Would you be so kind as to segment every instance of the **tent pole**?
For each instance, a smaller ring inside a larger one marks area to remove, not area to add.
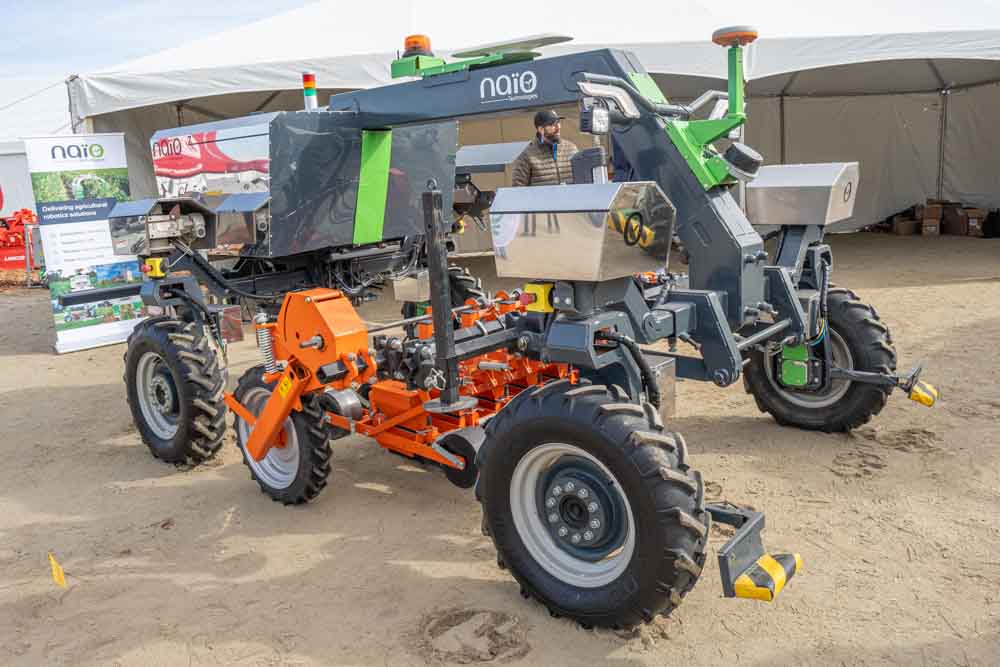
[[[940,91],[940,95],[942,99],[942,105],[939,123],[939,154],[937,184],[937,199],[943,199],[944,185],[944,168],[946,144],[946,136],[948,121],[949,100],[951,93],[950,89],[945,88]]]
[[[785,164],[786,158],[785,124],[785,98],[782,94],[779,98],[779,128],[780,150],[780,164]]]

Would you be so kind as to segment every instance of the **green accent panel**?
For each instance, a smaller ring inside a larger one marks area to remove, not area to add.
[[[649,74],[642,72],[630,72],[629,77],[632,83],[647,100],[656,103],[667,103],[668,101],[653,79]]]
[[[423,75],[423,70],[440,66],[446,64],[443,59],[430,56],[411,56],[394,60],[391,64],[391,74],[392,78],[419,76]]]
[[[376,243],[382,240],[383,229],[388,187],[392,140],[392,130],[380,130],[374,131],[362,130],[361,163],[355,217],[353,243],[358,244]]]
[[[805,345],[783,346],[780,366],[781,382],[787,386],[798,387],[807,386],[809,379],[809,351]]]
[[[451,63],[439,58],[424,56],[415,56],[397,59],[391,63],[391,73],[393,78],[416,76],[426,77],[485,67],[510,64],[531,60],[541,54],[534,52],[515,52],[511,53],[496,53],[478,57],[460,60]]]

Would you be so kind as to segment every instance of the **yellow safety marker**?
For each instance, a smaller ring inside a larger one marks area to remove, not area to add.
[[[735,596],[741,598],[754,599],[772,602],[787,583],[802,567],[802,560],[799,554],[764,554],[748,570],[738,577],[734,585]]]
[[[59,586],[64,589],[66,589],[67,585],[64,571],[51,552],[48,552],[48,560],[50,564],[53,581]]]
[[[937,389],[929,383],[922,381],[918,381],[911,389],[908,395],[909,399],[919,403],[928,407],[933,407],[936,401],[939,397],[939,393]]]
[[[554,310],[551,301],[551,295],[554,285],[551,283],[527,283],[524,288],[522,299],[522,303],[525,303],[526,310],[532,312],[553,312]],[[527,298],[523,295],[532,295]]]
[[[162,266],[163,258],[149,258],[144,261],[147,268],[146,274],[152,278],[161,278],[166,276]]]

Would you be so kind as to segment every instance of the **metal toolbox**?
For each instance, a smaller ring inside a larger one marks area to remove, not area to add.
[[[586,281],[602,281],[665,268],[673,231],[675,209],[655,182],[620,183],[540,186],[498,189],[491,211],[491,229],[498,277]]]

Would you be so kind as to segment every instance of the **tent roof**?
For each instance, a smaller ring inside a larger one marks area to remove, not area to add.
[[[211,105],[209,98],[231,94],[299,89],[301,71],[314,70],[323,89],[356,89],[390,83],[389,66],[403,37],[421,26],[430,31],[434,45],[458,47],[552,29],[576,37],[576,42],[543,50],[548,55],[612,46],[635,51],[649,72],[670,83],[668,95],[689,98],[726,77],[723,51],[708,40],[714,27],[748,21],[759,26],[764,37],[748,49],[745,68],[752,95],[827,95],[934,90],[1000,79],[1000,30],[963,30],[978,25],[1000,25],[1000,8],[990,9],[973,0],[952,0],[950,4],[917,9],[907,0],[872,3],[867,0],[842,0],[838,3],[789,3],[776,0],[757,1],[751,9],[719,8],[703,0],[681,0],[671,3],[635,3],[627,34],[628,42],[610,41],[607,2],[579,0],[572,12],[544,9],[529,0],[506,0],[503,11],[491,12],[489,20],[470,30],[471,17],[443,0],[398,0],[373,20],[367,4],[321,0],[304,7],[131,61],[108,71],[71,77],[69,84],[76,119],[133,108],[196,99]],[[933,25],[941,32],[905,32]]]

